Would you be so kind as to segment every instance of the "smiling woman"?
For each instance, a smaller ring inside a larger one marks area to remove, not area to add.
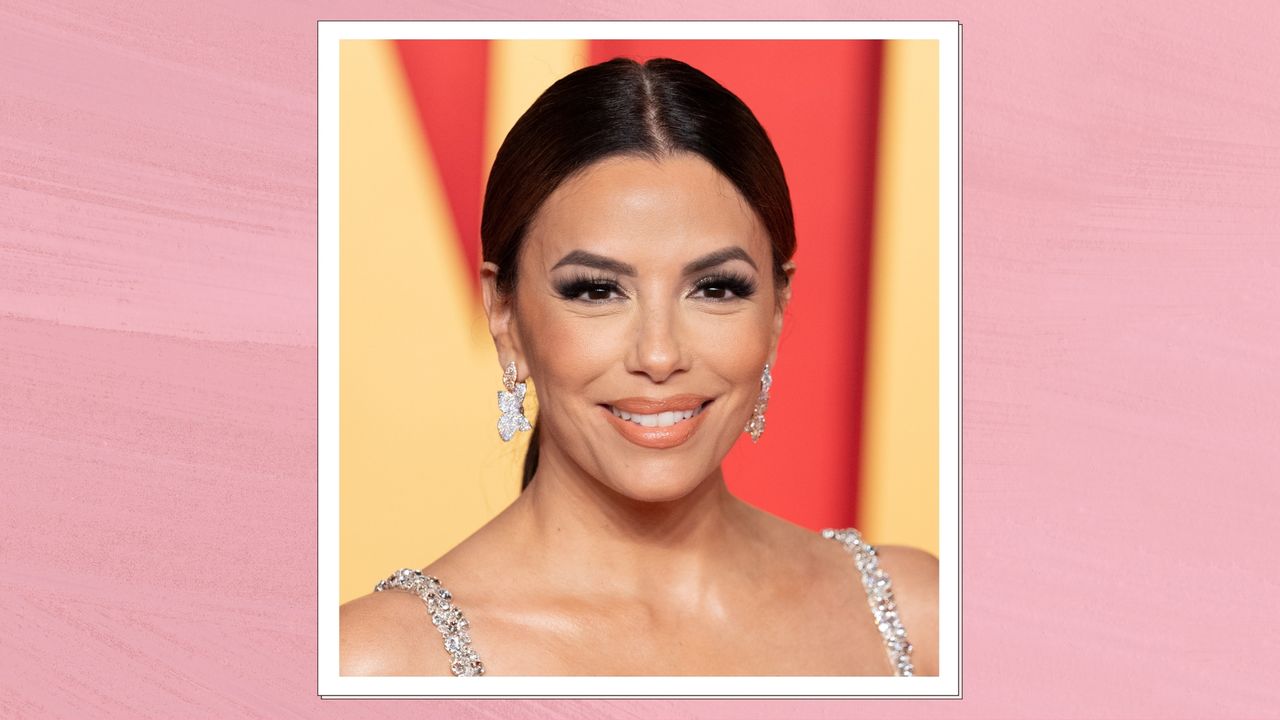
[[[341,673],[351,675],[904,675],[937,673],[936,561],[926,553],[905,548],[872,548],[852,529],[814,533],[751,506],[729,493],[720,465],[741,433],[763,433],[773,364],[794,277],[795,232],[786,176],[765,131],[739,98],[690,65],[666,58],[640,63],[619,59],[575,71],[549,88],[518,121],[496,156],[486,192],[482,220],[484,307],[504,375],[502,438],[527,427],[534,430],[521,496],[494,519],[426,569],[399,571],[341,611]],[[526,379],[535,381],[540,403],[535,428],[520,409]]]
[[[541,399],[538,464],[530,478],[580,476],[638,501],[657,502],[680,499],[713,475],[751,415],[765,365],[776,347],[787,291],[766,269],[773,267],[769,237],[732,184],[700,155],[683,151],[657,157],[623,155],[596,161],[564,182],[546,200],[527,233],[516,286],[509,294],[488,293],[486,302],[499,355],[534,369]],[[674,411],[701,411],[687,422],[674,423]],[[614,410],[639,416],[624,421]],[[497,266],[486,266],[486,273],[498,274]]]

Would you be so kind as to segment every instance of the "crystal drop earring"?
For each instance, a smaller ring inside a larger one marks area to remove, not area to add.
[[[513,360],[507,364],[503,377],[503,384],[506,389],[498,392],[498,405],[502,414],[497,423],[498,432],[504,442],[510,441],[517,431],[530,431],[532,427],[528,419],[524,414],[523,402],[527,390],[525,382],[515,383],[517,373],[516,364]]]
[[[761,379],[761,390],[756,402],[751,418],[743,430],[750,434],[753,443],[757,442],[765,428],[765,418],[764,414],[767,406],[772,381],[769,364],[765,363]]]

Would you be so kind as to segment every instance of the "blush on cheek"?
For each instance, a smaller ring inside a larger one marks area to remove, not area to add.
[[[698,337],[699,356],[712,366],[716,373],[727,379],[752,378],[758,381],[758,375],[767,357],[772,333],[772,319],[762,317],[734,318],[735,322],[724,322],[725,318],[719,318],[723,322],[715,322],[716,318],[708,318],[700,323]]]
[[[571,395],[588,392],[591,383],[608,372],[610,368],[622,362],[623,342],[617,329],[622,323],[609,318],[587,318],[567,313],[556,307],[527,307],[521,316],[520,331],[522,344],[543,393]]]

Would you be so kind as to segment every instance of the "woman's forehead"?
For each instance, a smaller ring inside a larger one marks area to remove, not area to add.
[[[700,156],[685,153],[656,159],[631,156],[613,157],[597,162],[564,182],[543,204],[526,237],[526,259],[550,267],[566,254],[578,250],[604,255],[627,255],[637,262],[698,256],[728,246],[740,246],[760,262],[767,262],[770,252],[766,234],[754,211],[730,181]]]

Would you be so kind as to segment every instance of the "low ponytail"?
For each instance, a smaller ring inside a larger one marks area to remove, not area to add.
[[[521,491],[527,488],[532,480],[537,468],[539,457],[539,445],[540,425],[535,422],[530,438],[529,444],[524,461],[522,478]]]

